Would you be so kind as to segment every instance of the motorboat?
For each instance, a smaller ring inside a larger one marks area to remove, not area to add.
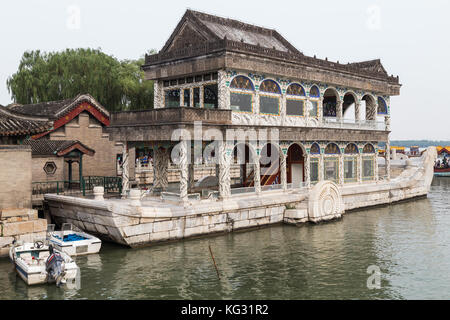
[[[45,244],[44,241],[37,241],[33,243],[16,243],[10,248],[9,255],[11,260],[14,264],[17,272],[22,279],[29,285],[48,283],[56,283],[57,286],[68,283],[75,283],[80,271],[73,259],[67,254],[56,249],[52,245]]]
[[[47,234],[47,238],[52,245],[57,249],[66,253],[72,257],[74,256],[98,253],[101,247],[101,240],[94,236],[78,230],[74,230],[72,224],[68,223],[64,223],[60,231],[54,231],[55,225],[53,224],[48,225]]]

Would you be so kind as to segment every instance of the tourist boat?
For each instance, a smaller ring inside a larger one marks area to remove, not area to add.
[[[437,148],[436,146],[438,157],[435,163],[434,170],[434,175],[437,176],[450,176],[450,146],[442,147],[443,146],[438,146]]]
[[[73,230],[71,223],[63,223],[61,231],[54,231],[54,225],[52,224],[48,226],[47,233],[48,240],[52,243],[55,248],[66,253],[71,256],[74,256],[98,253],[101,247],[101,240],[91,235],[84,232],[78,231]]]
[[[79,268],[69,255],[56,249],[51,245],[47,245],[42,241],[37,241],[32,243],[17,244],[11,247],[9,254],[10,258],[15,265],[15,268],[20,277],[29,285],[31,285],[55,282],[57,286],[68,283],[74,283],[76,279]]]

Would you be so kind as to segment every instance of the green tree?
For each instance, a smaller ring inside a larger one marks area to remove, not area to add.
[[[25,52],[22,57],[17,72],[7,79],[7,86],[14,102],[24,104],[36,103],[70,98],[82,93],[89,93],[110,111],[146,109],[153,108],[153,81],[144,81],[144,73],[139,67],[144,63],[144,59],[119,61],[115,58],[104,53],[99,49],[69,49],[60,52],[45,53],[38,50]]]

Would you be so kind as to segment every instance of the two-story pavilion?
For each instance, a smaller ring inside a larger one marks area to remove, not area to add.
[[[189,164],[186,154],[195,148],[195,142],[201,140],[203,148],[214,138],[206,132],[221,132],[225,140],[217,145],[219,162],[217,166],[218,188],[221,197],[225,198],[233,194],[233,187],[250,187],[258,194],[268,186],[278,185],[283,189],[309,186],[322,180],[332,180],[338,185],[372,183],[379,179],[376,157],[379,143],[385,144],[389,151],[390,115],[390,96],[399,94],[400,86],[398,77],[389,76],[379,60],[343,64],[304,55],[280,35],[277,31],[191,10],[187,10],[160,53],[146,56],[144,68],[146,79],[154,81],[154,110],[113,113],[109,130],[112,140],[125,142],[124,155],[130,147],[145,146],[154,148],[154,188],[164,190],[167,186],[167,167],[172,149],[176,143],[171,138],[180,128],[195,141],[179,144],[180,198],[187,199],[192,180],[193,165]],[[235,159],[239,145],[244,145],[245,155],[240,184],[232,185],[228,169]],[[250,129],[270,132],[267,142],[245,133]],[[390,159],[386,156],[386,179],[390,179]],[[124,161],[124,193],[127,188],[127,163]],[[196,121],[201,121],[203,136],[196,134]],[[277,154],[280,166],[273,169],[273,154]],[[263,163],[262,155],[270,155],[271,161]],[[239,134],[227,135],[230,129],[238,130]]]

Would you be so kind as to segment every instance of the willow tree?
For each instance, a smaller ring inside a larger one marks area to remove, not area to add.
[[[22,57],[17,72],[7,79],[7,86],[12,98],[15,103],[26,104],[66,99],[71,98],[80,93],[89,93],[110,111],[153,108],[153,81],[144,81],[144,74],[140,67],[143,63],[143,59],[121,61],[96,49],[68,49],[61,52],[44,53],[38,50],[25,52]]]

